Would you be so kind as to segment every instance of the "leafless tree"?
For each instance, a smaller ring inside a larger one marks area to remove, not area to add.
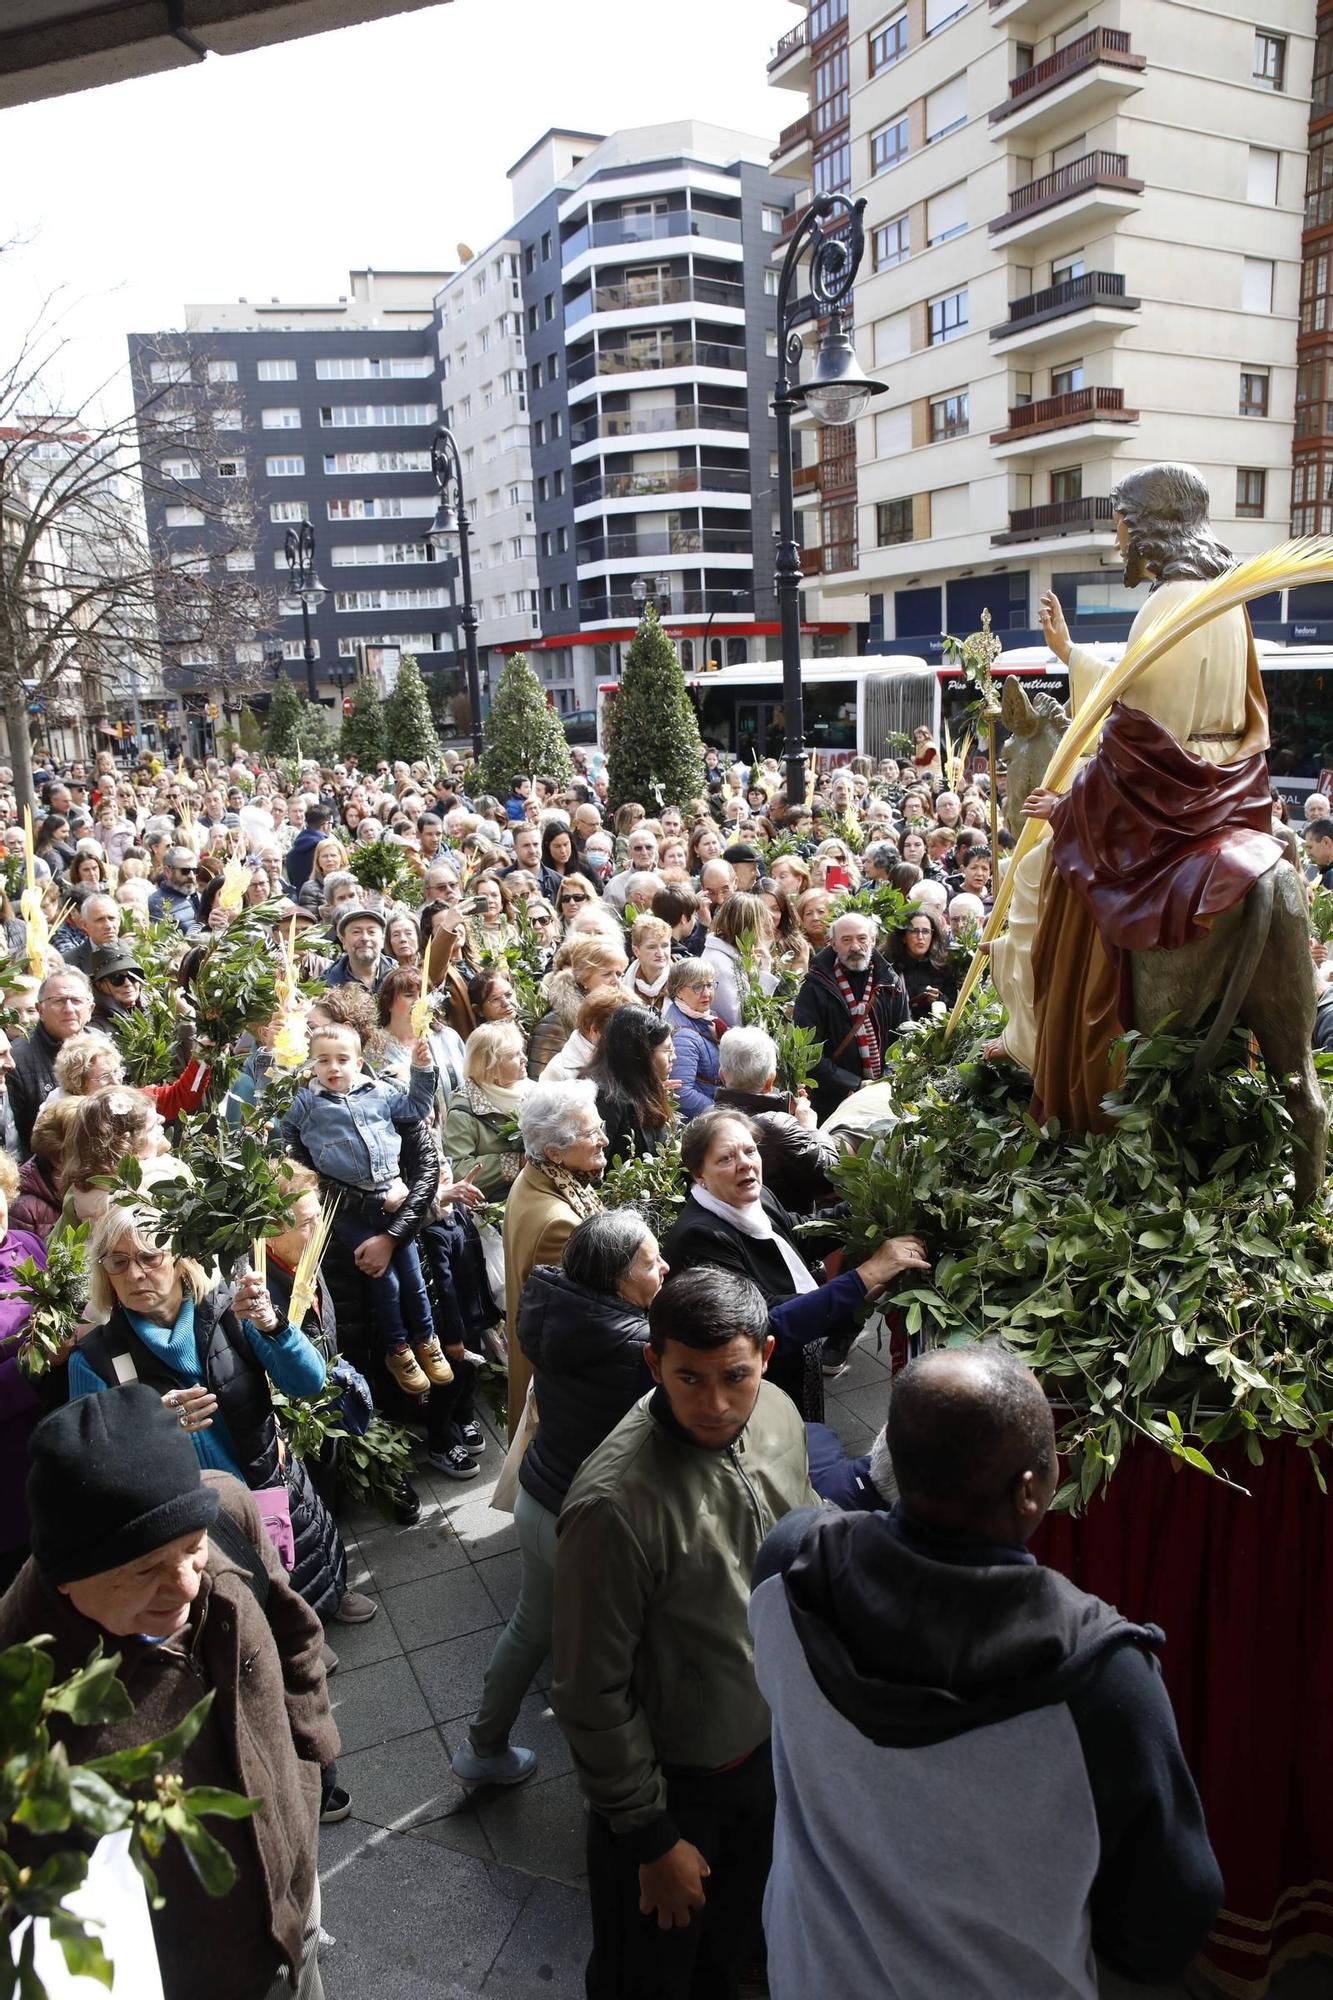
[[[60,311],[49,301],[7,363],[0,359],[0,708],[6,719],[19,804],[33,800],[30,712],[61,703],[101,704],[107,691],[123,697],[161,683],[165,667],[226,660],[225,679],[233,691],[262,685],[262,658],[232,666],[237,645],[253,654],[279,623],[275,592],[250,568],[237,566],[258,548],[258,518],[249,480],[235,471],[237,440],[227,432],[226,385],[212,385],[196,351],[188,380],[177,364],[185,349],[163,336],[164,363],[136,411],[121,379],[69,404],[57,389],[65,343]],[[188,509],[196,545],[172,552],[149,532],[152,502]]]

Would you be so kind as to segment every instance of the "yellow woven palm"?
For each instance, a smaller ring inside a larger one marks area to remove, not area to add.
[[[1053,755],[1043,781],[1045,790],[1067,792],[1080,759],[1092,746],[1111,707],[1127,692],[1139,675],[1172,648],[1211,620],[1264,594],[1333,580],[1333,536],[1294,539],[1232,568],[1201,585],[1141,637],[1128,646],[1118,669],[1102,684],[1070,726]],[[1017,866],[1040,838],[1041,822],[1029,820],[1024,824],[995,897],[992,911],[947,1023],[946,1040],[955,1031],[985,964],[985,949],[1000,933],[1007,913]]]

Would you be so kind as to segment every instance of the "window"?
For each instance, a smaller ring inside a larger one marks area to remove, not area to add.
[[[550,414],[549,429],[550,438],[554,441],[562,435],[563,425],[562,413],[558,409]]]
[[[545,321],[549,323],[553,321],[555,301],[554,294],[547,294],[543,302],[543,316]]]
[[[875,271],[892,268],[907,259],[910,254],[910,230],[909,215],[905,213],[875,228],[872,235],[872,264]]]
[[[333,544],[330,557],[332,567],[396,565],[422,562],[427,560],[422,542],[414,541],[383,544]]]
[[[966,183],[960,182],[929,198],[927,205],[927,247],[947,241],[965,232],[967,228]]]
[[[1266,473],[1264,469],[1250,468],[1239,468],[1237,472],[1236,495],[1236,514],[1238,518],[1263,518],[1265,512],[1266,490]]]
[[[1239,414],[1267,416],[1269,411],[1269,374],[1267,368],[1242,369],[1240,376]]]
[[[547,476],[543,475],[538,478],[537,485],[537,497],[540,503],[546,503],[549,497],[549,484]]]
[[[1059,285],[1073,280],[1084,275],[1086,267],[1083,253],[1067,254],[1058,261],[1052,260],[1051,279],[1052,285]]]
[[[1275,206],[1278,198],[1278,181],[1280,154],[1274,150],[1251,146],[1248,153],[1247,194],[1247,202],[1270,207]]]
[[[431,518],[438,504],[434,495],[412,496],[388,496],[332,500],[327,502],[327,519],[347,521],[380,518]]]
[[[912,450],[912,409],[910,404],[904,404],[895,409],[877,412],[874,421],[875,457],[879,459],[891,457]]]
[[[816,136],[822,136],[847,123],[849,112],[849,54],[846,42],[834,45],[815,65],[812,85],[813,129]]]
[[[536,261],[536,245],[528,245],[524,252],[524,270],[529,275],[534,272]]]
[[[232,458],[218,461],[217,466],[217,476],[221,479],[243,479],[246,475],[244,460]]]
[[[545,419],[537,419],[533,426],[533,439],[535,446],[540,447],[544,446],[546,439]]]
[[[967,0],[925,0],[925,34],[929,37],[961,16],[966,10]]]
[[[234,652],[235,663],[239,666],[254,666],[263,664],[264,648],[262,644],[250,642],[235,645]]]
[[[784,213],[782,209],[771,206],[763,206],[761,213],[762,228],[765,233],[775,234],[779,233],[783,225]]]
[[[572,595],[570,583],[566,582],[560,585],[560,607],[567,609],[572,608]]]
[[[186,505],[168,505],[165,510],[165,525],[172,528],[183,528],[202,527],[205,523],[205,515],[201,509]]]
[[[271,502],[269,509],[270,522],[278,524],[297,523],[306,518],[306,503],[302,500]]]
[[[231,550],[225,555],[224,566],[228,572],[249,572],[255,569],[255,556],[252,550]]]
[[[963,390],[930,402],[930,433],[932,441],[939,441],[966,435],[969,429],[969,393]]]
[[[328,453],[323,455],[323,469],[326,475],[366,474],[406,472],[426,472],[430,470],[430,454],[427,449]]]
[[[210,558],[207,552],[189,551],[177,551],[170,554],[170,568],[183,573],[200,575],[208,573],[210,566]]]
[[[907,9],[903,8],[880,27],[871,33],[869,44],[869,68],[871,77],[894,65],[906,51],[908,43],[908,30]]]
[[[885,547],[910,542],[913,538],[913,510],[911,497],[878,503],[876,507],[876,537],[878,546]]]
[[[1070,394],[1084,387],[1084,363],[1080,360],[1068,364],[1061,369],[1052,371],[1051,382],[1051,394],[1056,397]]]
[[[1286,36],[1256,29],[1253,64],[1253,80],[1261,87],[1280,92],[1285,89]]]
[[[847,19],[847,0],[812,0],[809,12],[809,39],[812,44]]]
[[[1274,262],[1266,259],[1245,257],[1243,263],[1241,310],[1250,312],[1271,314],[1273,303]]]
[[[928,302],[928,336],[930,345],[942,344],[965,335],[969,327],[969,306],[967,289]]]
[[[429,354],[411,356],[383,357],[340,356],[315,360],[316,380],[407,379],[426,377],[433,372]]]
[[[550,232],[544,232],[541,239],[541,261],[549,261],[552,253],[552,237]]]
[[[776,297],[779,289],[779,273],[774,269],[766,267],[763,273],[763,291],[765,296]]]
[[[297,365],[294,359],[268,359],[258,361],[256,371],[257,379],[261,382],[296,380],[297,376]]]
[[[191,377],[190,361],[188,357],[174,360],[155,360],[149,364],[149,381],[156,386],[173,386],[190,383]]]
[[[877,175],[893,168],[906,157],[909,149],[908,133],[909,129],[907,117],[902,118],[871,133],[871,174]]]
[[[542,557],[548,559],[552,556],[553,550],[552,536],[550,531],[544,531],[541,535],[540,540]]]
[[[271,456],[266,459],[265,468],[267,476],[275,478],[282,477],[304,477],[305,461],[302,455]]]
[[[967,120],[967,87],[965,73],[954,77],[934,91],[927,94],[925,101],[925,126],[927,143],[931,143],[965,125]]]
[[[554,609],[554,590],[553,586],[545,586],[543,589],[543,604],[545,609],[549,611]]]
[[[285,661],[300,661],[304,659],[304,642],[300,639],[291,638],[282,640],[282,653]],[[319,657],[320,651],[320,643],[317,638],[313,638],[311,643],[315,659]]]
[[[261,426],[266,429],[286,429],[299,428],[301,421],[300,409],[293,407],[265,408],[261,411]]]
[[[325,406],[320,409],[320,424],[325,427],[387,427],[431,424],[437,420],[438,413],[435,404],[375,404],[367,405]]]
[[[543,365],[540,361],[533,364],[531,370],[531,387],[534,394],[543,387]]]
[[[528,308],[528,331],[534,334],[538,332],[540,324],[540,314],[538,305],[534,304]]]
[[[557,552],[562,554],[568,552],[568,529],[563,526],[557,530],[556,543]]]
[[[1073,467],[1054,470],[1050,475],[1050,498],[1053,503],[1070,502],[1082,500],[1082,467]]]
[[[240,430],[244,428],[243,414],[238,408],[227,406],[218,409],[215,414],[215,426],[220,431]]]
[[[238,381],[238,369],[235,361],[227,360],[212,360],[207,363],[207,379],[210,384],[230,383]]]
[[[548,361],[548,379],[552,384],[560,378],[560,369],[559,358],[558,354],[552,354]]]
[[[340,591],[334,592],[334,607],[336,612],[381,611],[413,610],[423,608],[443,608],[448,602],[447,592],[441,588],[376,589]]]
[[[813,155],[812,172],[812,183],[815,194],[846,193],[851,187],[851,140],[845,133],[817,147]]]
[[[553,483],[553,491],[556,498],[563,497],[565,490],[565,474],[563,470],[559,470],[554,474]]]
[[[160,470],[163,478],[178,480],[192,480],[200,477],[200,469],[198,463],[188,458],[169,458],[162,461]]]

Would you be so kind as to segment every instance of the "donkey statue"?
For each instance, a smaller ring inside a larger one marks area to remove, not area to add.
[[[1184,1032],[1196,1029],[1211,1007],[1216,1010],[1193,1065],[1193,1081],[1212,1065],[1236,1021],[1243,1023],[1256,1039],[1265,1065],[1285,1094],[1297,1142],[1294,1171],[1296,1205],[1306,1207],[1322,1190],[1329,1117],[1313,1064],[1312,1036],[1317,1000],[1305,883],[1293,859],[1281,859],[1253,885],[1241,903],[1184,947],[1131,954],[1134,1028],[1149,1033],[1172,1015]],[[1023,802],[1040,784],[1069,719],[1049,694],[1030,699],[1017,676],[1006,676],[1000,717],[1007,732],[1005,821],[1015,840],[1023,822]]]

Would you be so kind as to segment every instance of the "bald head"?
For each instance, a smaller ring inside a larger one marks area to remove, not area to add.
[[[997,1341],[969,1347],[936,1349],[911,1362],[893,1381],[887,1439],[905,1510],[912,1518],[946,1531],[990,1541],[1025,1542],[1034,1533],[1053,1497],[1056,1480],[1054,1425],[1046,1398],[1033,1372]]]

